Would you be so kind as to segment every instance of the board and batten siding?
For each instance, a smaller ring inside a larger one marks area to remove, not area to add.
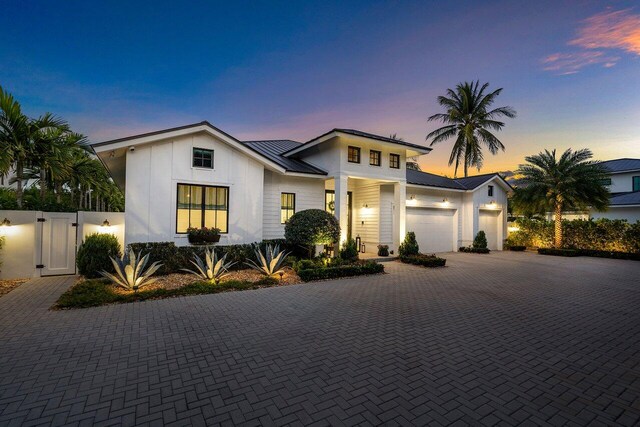
[[[285,225],[280,223],[281,213],[281,193],[295,193],[295,212],[310,209],[324,209],[325,186],[324,179],[320,178],[314,178],[294,177],[282,175],[266,170],[264,171],[264,205],[263,221],[264,239],[276,239],[283,238]]]
[[[393,222],[394,200],[394,185],[380,185],[380,228],[379,243],[384,245],[393,246]]]

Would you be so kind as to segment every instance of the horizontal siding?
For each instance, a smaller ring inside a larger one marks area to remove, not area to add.
[[[379,243],[380,198],[379,188],[379,184],[358,184],[354,185],[353,196],[353,215],[354,219],[353,234],[354,238],[359,235],[364,243],[367,244],[367,252],[374,251],[374,247]],[[366,208],[362,207],[365,205],[369,206]]]
[[[385,244],[391,246],[393,245],[393,213],[394,191],[393,185],[382,185],[380,188],[380,207],[381,211],[380,220],[380,244]]]

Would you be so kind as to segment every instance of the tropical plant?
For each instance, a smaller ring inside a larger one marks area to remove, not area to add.
[[[519,206],[541,212],[553,211],[555,220],[554,227],[554,244],[557,249],[563,246],[563,229],[562,222],[563,210],[584,210],[591,207],[597,210],[605,210],[609,203],[609,191],[602,183],[608,176],[607,172],[602,165],[592,160],[592,152],[588,149],[576,150],[568,149],[557,159],[556,150],[542,152],[536,155],[525,157],[526,164],[521,164],[516,172],[522,176],[521,185],[514,191],[514,203]]]
[[[483,230],[480,230],[475,237],[472,246],[477,249],[486,249],[488,245],[486,234]]]
[[[215,283],[217,285],[221,279],[229,274],[229,270],[236,262],[226,262],[227,255],[224,255],[222,258],[218,259],[217,255],[213,249],[207,248],[206,247],[204,255],[205,260],[204,261],[196,254],[193,255],[194,260],[190,262],[197,268],[197,272],[189,269],[183,269],[183,270],[191,273],[209,282]]]
[[[285,226],[285,238],[288,243],[294,245],[300,245],[307,249],[311,258],[314,245],[329,245],[338,242],[340,238],[340,227],[337,218],[332,214],[323,210],[317,209],[301,210],[288,219],[288,221]]]
[[[132,290],[136,292],[140,288],[155,282],[158,279],[150,277],[163,265],[157,261],[147,267],[149,255],[136,256],[135,252],[131,250],[126,253],[122,258],[111,258],[112,263],[115,271],[115,275],[105,271],[101,272],[102,276],[108,278],[111,282],[128,290]]]
[[[454,177],[456,175],[461,162],[464,168],[464,176],[468,177],[468,167],[476,167],[479,171],[483,164],[484,157],[482,151],[483,144],[494,156],[500,150],[504,151],[505,147],[491,131],[500,131],[506,123],[496,120],[502,117],[515,118],[517,113],[513,108],[508,106],[491,109],[492,105],[503,89],[501,88],[489,93],[484,93],[490,84],[486,83],[479,87],[479,81],[459,83],[454,90],[448,88],[446,96],[439,96],[437,99],[440,106],[444,107],[445,113],[435,114],[429,117],[428,121],[440,121],[446,125],[428,133],[426,140],[432,139],[431,146],[455,137],[456,140],[452,149],[448,164],[455,164]]]
[[[244,263],[251,268],[267,276],[271,277],[277,274],[281,276],[284,274],[283,264],[288,254],[284,251],[280,250],[279,245],[273,245],[268,244],[265,249],[265,253],[264,256],[257,245],[255,249],[255,254],[256,260],[249,260]]]
[[[86,237],[78,249],[76,261],[78,272],[86,278],[97,278],[101,276],[101,271],[105,271],[110,273],[114,273],[111,258],[118,258],[121,254],[121,246],[117,239],[113,234],[101,233],[94,233]]]
[[[419,254],[419,246],[416,239],[415,232],[407,232],[404,241],[400,244],[398,252],[400,256],[404,256],[417,255]]]

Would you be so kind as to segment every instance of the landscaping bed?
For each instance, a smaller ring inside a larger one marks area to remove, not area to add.
[[[11,280],[0,280],[0,297],[8,293],[22,284],[28,281],[28,279],[13,279]]]
[[[544,255],[571,257],[585,256],[616,259],[633,260],[640,261],[640,253],[633,253],[613,251],[594,250],[586,249],[568,249],[546,248],[539,248],[537,253]]]
[[[410,255],[400,256],[399,258],[401,262],[416,265],[432,268],[439,267],[444,267],[446,263],[446,259],[438,257],[434,255],[420,254],[415,255]]]

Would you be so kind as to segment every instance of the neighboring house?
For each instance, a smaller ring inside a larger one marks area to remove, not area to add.
[[[422,252],[451,251],[462,245],[469,245],[479,230],[486,231],[490,248],[501,249],[506,233],[507,193],[510,186],[496,173],[455,180],[405,168],[407,158],[430,153],[430,148],[350,129],[335,129],[305,143],[286,140],[240,141],[206,122],[93,144],[93,149],[110,172],[114,180],[125,192],[125,242],[172,241],[179,245],[187,245],[187,227],[219,227],[222,231],[221,244],[247,243],[284,237],[285,221],[296,212],[310,208],[330,210],[339,220],[342,231],[341,241],[359,236],[368,252],[377,252],[377,244],[387,244],[395,253],[407,230],[416,232]]]
[[[640,220],[640,159],[624,158],[606,161],[601,163],[610,173],[610,177],[605,183],[608,187],[611,193],[610,205],[608,210],[604,212],[591,211],[591,218],[625,219],[632,223]]]

